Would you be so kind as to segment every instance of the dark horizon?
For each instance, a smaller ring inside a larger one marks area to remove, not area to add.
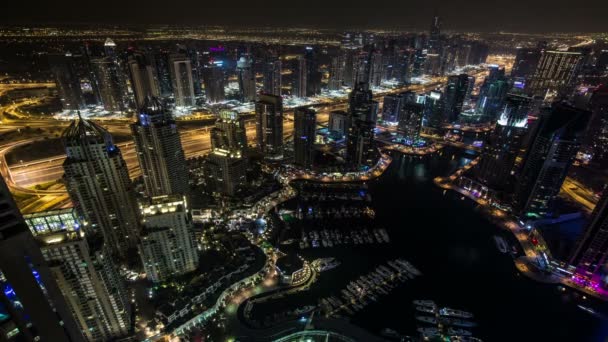
[[[428,30],[433,15],[436,11],[441,17],[443,31],[546,33],[586,32],[593,33],[608,32],[608,22],[604,19],[608,5],[599,0],[592,0],[572,9],[562,1],[539,0],[533,1],[515,0],[502,4],[491,4],[485,1],[473,0],[464,5],[460,3],[435,1],[426,3],[402,2],[383,0],[371,2],[338,0],[329,5],[317,0],[287,4],[274,0],[258,4],[239,0],[231,2],[232,7],[221,3],[203,4],[188,0],[179,0],[168,6],[163,2],[134,0],[127,4],[111,1],[92,8],[74,0],[58,2],[46,2],[27,9],[28,4],[5,3],[1,6],[0,20],[7,25],[125,25],[143,26],[148,25],[162,25],[248,27],[303,27],[325,29],[389,29]]]

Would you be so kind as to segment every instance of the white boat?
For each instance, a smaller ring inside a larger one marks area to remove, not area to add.
[[[416,306],[416,310],[427,313],[431,314],[435,314],[436,313],[436,309],[434,307],[426,306]]]
[[[472,336],[472,333],[469,331],[462,329],[455,329],[451,327],[449,329],[448,327],[447,333],[448,335],[465,336]]]
[[[337,260],[334,258],[325,258],[321,259],[317,259],[315,263],[319,272],[322,272],[330,270],[340,265],[341,263]]]
[[[454,318],[440,317],[440,322],[446,325],[449,325],[461,327],[472,327],[476,326],[476,323],[456,318]]]

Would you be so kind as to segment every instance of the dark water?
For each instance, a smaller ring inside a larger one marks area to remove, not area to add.
[[[419,158],[396,155],[392,165],[381,178],[368,184],[377,224],[386,227],[391,237],[391,244],[309,249],[300,253],[307,258],[336,256],[342,263],[338,268],[324,273],[310,291],[294,295],[288,298],[264,305],[259,310],[283,310],[302,305],[316,304],[318,298],[338,294],[350,281],[392,258],[401,257],[408,259],[423,272],[423,276],[408,282],[356,314],[352,319],[354,323],[376,333],[387,327],[405,334],[415,335],[415,312],[411,303],[413,299],[432,299],[439,305],[466,310],[474,313],[478,327],[473,329],[474,335],[486,341],[606,341],[608,334],[608,321],[594,316],[577,308],[578,303],[606,313],[606,304],[583,298],[571,290],[563,292],[558,290],[557,286],[538,283],[518,274],[510,255],[499,253],[492,236],[499,234],[510,236],[485,220],[470,201],[463,200],[452,192],[445,193],[431,182],[435,176],[448,174],[472,157],[454,150],[445,150],[441,156]]]

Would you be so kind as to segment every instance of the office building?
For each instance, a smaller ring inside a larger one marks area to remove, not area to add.
[[[55,55],[49,55],[49,62],[50,68],[54,76],[61,103],[64,110],[75,110],[82,109],[85,105],[79,77],[75,69],[73,57],[71,53],[65,53],[67,54]]]
[[[281,159],[283,156],[283,116],[282,99],[278,96],[266,94],[261,94],[255,106],[257,119],[256,126],[257,146],[267,159]]]
[[[85,341],[64,298],[45,261],[38,245],[20,213],[3,178],[0,176],[0,285],[3,289],[0,293],[0,301],[4,310],[3,314],[7,316],[0,326],[3,330],[0,339],[8,341]]]
[[[319,69],[318,57],[313,47],[306,46],[305,50],[304,57],[306,61],[305,63],[306,73],[306,91],[305,96],[308,97],[319,95],[321,91],[321,85],[322,75]]]
[[[172,115],[156,97],[147,97],[137,116],[137,121],[131,125],[131,129],[146,191],[146,195],[152,197],[173,194],[187,194],[189,189],[188,174],[185,157],[176,123]]]
[[[212,104],[221,102],[225,100],[224,78],[223,61],[214,61],[204,66],[202,71],[203,79],[207,101],[208,103]]]
[[[127,64],[130,76],[131,85],[134,95],[136,108],[141,108],[144,104],[146,97],[160,97],[160,90],[156,70],[148,60],[144,54],[140,53],[134,53],[127,59]]]
[[[432,91],[425,96],[424,103],[423,126],[431,128],[436,130],[441,128],[445,121],[445,112],[444,107],[445,101],[443,98],[443,94],[439,91]]]
[[[124,99],[125,89],[124,79],[120,66],[108,57],[91,60],[91,66],[95,75],[95,80],[104,109],[111,112],[123,112],[126,108]]]
[[[402,134],[406,144],[413,144],[419,140],[424,112],[425,107],[423,103],[417,103],[412,101],[408,101],[403,103],[398,123],[398,131]]]
[[[246,155],[247,145],[248,147],[245,122],[242,116],[235,112],[227,110],[223,110],[219,114],[216,122],[210,133],[212,150],[220,149],[234,153],[238,153],[242,155]]]
[[[140,211],[142,216],[143,224],[139,245],[140,254],[147,278],[154,283],[165,281],[171,277],[185,274],[196,270],[199,262],[198,251],[193,232],[191,218],[186,198],[182,196],[161,196],[152,198],[146,203],[140,205]]]
[[[121,277],[100,235],[92,234],[85,236],[81,228],[84,226],[73,208],[43,212],[25,216],[25,220],[41,249],[42,254],[82,333],[88,341],[107,341],[126,336],[131,331],[131,310],[128,294]],[[59,221],[62,225],[58,226]]]
[[[457,122],[462,111],[463,105],[471,88],[471,78],[466,74],[449,76],[447,84],[444,93],[444,107],[446,120],[451,123]]]
[[[328,84],[328,90],[339,90],[344,84],[345,75],[346,61],[345,54],[340,53],[339,55],[332,57],[330,69],[330,76]]]
[[[590,107],[592,115],[588,128],[587,138],[585,144],[588,151],[592,153],[593,162],[599,166],[604,167],[608,166],[608,85],[602,85],[595,90],[590,100]]]
[[[562,184],[581,144],[590,116],[589,112],[569,106],[563,103],[556,103],[550,108],[545,109],[541,114],[539,121],[531,137],[531,144],[525,155],[518,179],[514,200],[516,211],[525,217],[545,217],[553,214],[554,201],[560,190]]]
[[[552,51],[546,50],[541,52],[541,56],[533,74],[526,83],[525,88],[530,95],[544,96],[549,92],[554,92],[558,94],[564,94],[572,86],[572,82],[575,78],[581,66],[582,56],[580,52]]]
[[[314,147],[316,132],[316,113],[314,109],[305,107],[299,107],[294,110],[294,144],[295,164],[308,169],[312,167],[314,155]]]
[[[190,58],[183,54],[171,54],[169,57],[169,68],[171,77],[173,93],[175,100],[175,106],[182,107],[194,106],[196,103],[194,88],[194,83],[192,67]]]
[[[156,71],[158,78],[158,83],[160,91],[160,96],[167,97],[173,94],[173,86],[171,73],[170,60],[170,55],[168,51],[161,50],[157,53],[153,55],[154,63]]]
[[[489,69],[489,74],[485,79],[483,84],[480,88],[479,94],[476,107],[476,113],[485,117],[492,121],[496,119],[499,112],[503,107],[507,93],[510,88],[510,83],[506,77],[505,74],[504,68],[496,66],[491,66]],[[469,84],[474,85],[474,80]]]
[[[292,96],[303,98],[306,97],[307,83],[307,59],[303,56],[298,56],[295,62],[294,68],[292,76]]]
[[[524,78],[526,79],[532,76],[540,59],[541,55],[541,50],[537,48],[518,48],[516,53],[516,57],[511,71],[511,77],[518,78]]]
[[[263,68],[263,93],[279,96],[283,95],[281,91],[282,85],[282,64],[281,60],[274,56],[269,58],[265,62]]]
[[[373,50],[375,51],[370,52],[368,59],[369,60],[368,65],[368,69],[369,75],[367,78],[371,86],[378,87],[380,86],[383,80],[383,59],[382,52],[378,50]]]
[[[527,131],[528,115],[532,110],[533,106],[533,99],[526,96],[514,94],[509,94],[506,99],[505,104],[495,128],[485,145],[479,165],[475,170],[476,177],[479,182],[494,190],[503,191],[512,190],[513,182],[513,175],[515,171],[515,162],[520,150]]]
[[[354,121],[348,132],[347,141],[346,159],[349,164],[357,169],[371,167],[375,162],[376,153],[374,141],[374,133],[375,123],[364,119],[354,118]]]
[[[428,46],[428,50],[434,52],[438,52],[441,44],[440,38],[441,28],[441,20],[439,16],[435,14],[432,19],[432,20],[429,32]]]
[[[256,93],[256,86],[255,73],[253,70],[253,61],[249,55],[245,55],[240,58],[237,62],[236,70],[238,79],[239,86],[240,98],[242,102],[250,102],[255,101]]]
[[[343,111],[331,111],[329,117],[329,124],[328,126],[329,130],[333,131],[338,133],[340,137],[344,138],[348,132],[348,131],[351,126],[351,119],[347,112]]]
[[[590,218],[589,223],[574,249],[569,263],[577,268],[573,280],[580,285],[596,288],[600,286],[606,288],[607,283],[606,278],[606,263],[608,255],[608,191],[604,190],[603,195],[595,207]]]
[[[232,152],[221,149],[215,149],[205,158],[204,170],[206,186],[208,191],[216,195],[233,196],[242,188],[246,185],[247,160],[238,152]]]
[[[73,121],[63,133],[62,137],[66,151],[66,158],[63,164],[66,187],[71,199],[79,213],[88,223],[85,233],[92,232],[102,233],[105,242],[114,254],[123,258],[129,248],[134,247],[139,228],[137,210],[131,181],[129,177],[127,166],[118,147],[113,142],[112,137],[109,132],[94,122],[80,118]]]
[[[385,96],[383,101],[382,120],[386,122],[394,123],[399,122],[401,110],[403,106],[404,102],[403,96],[399,94],[389,95]]]

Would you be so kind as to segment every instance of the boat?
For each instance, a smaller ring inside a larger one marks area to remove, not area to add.
[[[457,310],[445,307],[446,308],[443,308],[439,311],[440,315],[445,316],[457,317],[462,318],[472,318],[474,315],[472,313],[460,310]]]
[[[508,249],[508,245],[502,236],[494,236],[494,239],[497,247],[501,253],[507,253]]]
[[[472,327],[476,326],[476,323],[456,318],[454,318],[440,317],[440,322],[446,325],[449,325],[461,327]]]
[[[425,306],[436,308],[437,308],[437,306],[434,301],[430,300],[415,300],[412,302],[416,305]]]
[[[416,316],[416,319],[422,322],[430,324],[437,324],[437,320],[435,317],[425,316]]]
[[[416,306],[416,310],[427,313],[431,314],[435,314],[436,313],[436,309],[434,307],[424,306]]]
[[[324,258],[320,259],[317,259],[315,263],[319,272],[322,272],[330,270],[340,265],[341,263],[337,259],[333,258]]]
[[[448,335],[465,336],[472,336],[472,333],[469,331],[462,329],[455,329],[451,327],[449,329],[448,327],[447,333]]]
[[[439,329],[435,327],[420,327],[422,328],[418,328],[417,331],[424,334],[436,334],[440,333]]]
[[[397,332],[396,331],[389,328],[386,328],[381,331],[381,336],[387,337],[390,338],[397,339],[401,338],[401,335]]]

